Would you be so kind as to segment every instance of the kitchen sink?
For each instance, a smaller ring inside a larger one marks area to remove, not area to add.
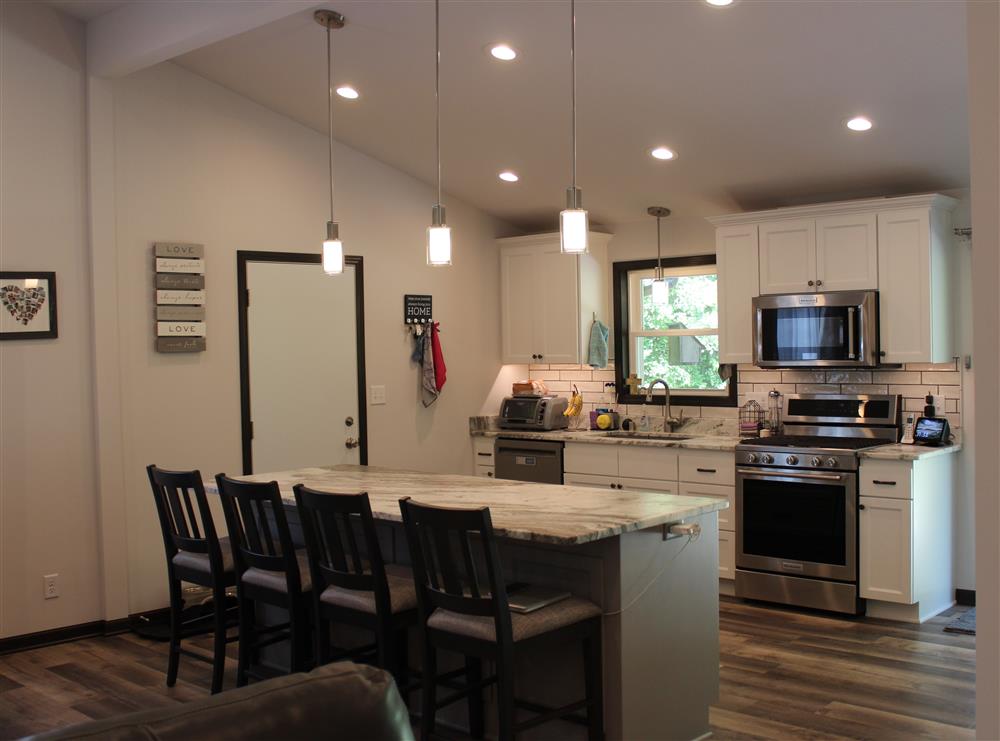
[[[664,440],[681,441],[691,439],[696,436],[678,433],[650,432],[616,430],[607,434],[608,437],[617,438],[659,440]]]

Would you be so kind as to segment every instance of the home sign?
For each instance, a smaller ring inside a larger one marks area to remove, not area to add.
[[[429,324],[432,320],[432,295],[420,295],[406,294],[404,297],[404,320],[405,324]]]

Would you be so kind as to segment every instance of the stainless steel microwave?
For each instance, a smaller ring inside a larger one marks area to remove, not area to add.
[[[878,364],[878,291],[844,291],[836,292],[761,296],[753,299],[754,319],[753,332],[754,364],[763,367],[871,367]]]

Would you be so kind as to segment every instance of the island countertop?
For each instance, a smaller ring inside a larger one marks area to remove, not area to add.
[[[342,493],[368,492],[374,517],[378,520],[402,521],[398,501],[407,495],[419,502],[438,506],[468,508],[488,506],[497,535],[506,538],[564,545],[582,544],[726,509],[729,503],[724,498],[675,495],[655,492],[613,491],[584,487],[529,483],[461,475],[424,473],[366,466],[340,465],[236,477],[240,480],[262,482],[277,481],[284,501],[294,503],[293,485],[300,483],[319,490]],[[205,482],[206,492],[219,493],[213,480]]]

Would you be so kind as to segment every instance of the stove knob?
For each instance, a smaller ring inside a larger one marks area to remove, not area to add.
[[[769,454],[763,454],[761,457],[761,462],[765,464],[770,464],[774,462],[773,457]]]
[[[835,457],[831,457],[826,460],[826,466],[831,467],[836,467],[838,463],[837,459]]]
[[[813,467],[819,467],[822,463],[821,458],[817,456],[813,456],[810,461],[810,465]]]
[[[785,461],[787,465],[796,465],[800,460],[794,455],[787,456]]]
[[[757,462],[757,455],[753,453],[749,453],[746,458],[746,462],[749,464],[753,464]]]

